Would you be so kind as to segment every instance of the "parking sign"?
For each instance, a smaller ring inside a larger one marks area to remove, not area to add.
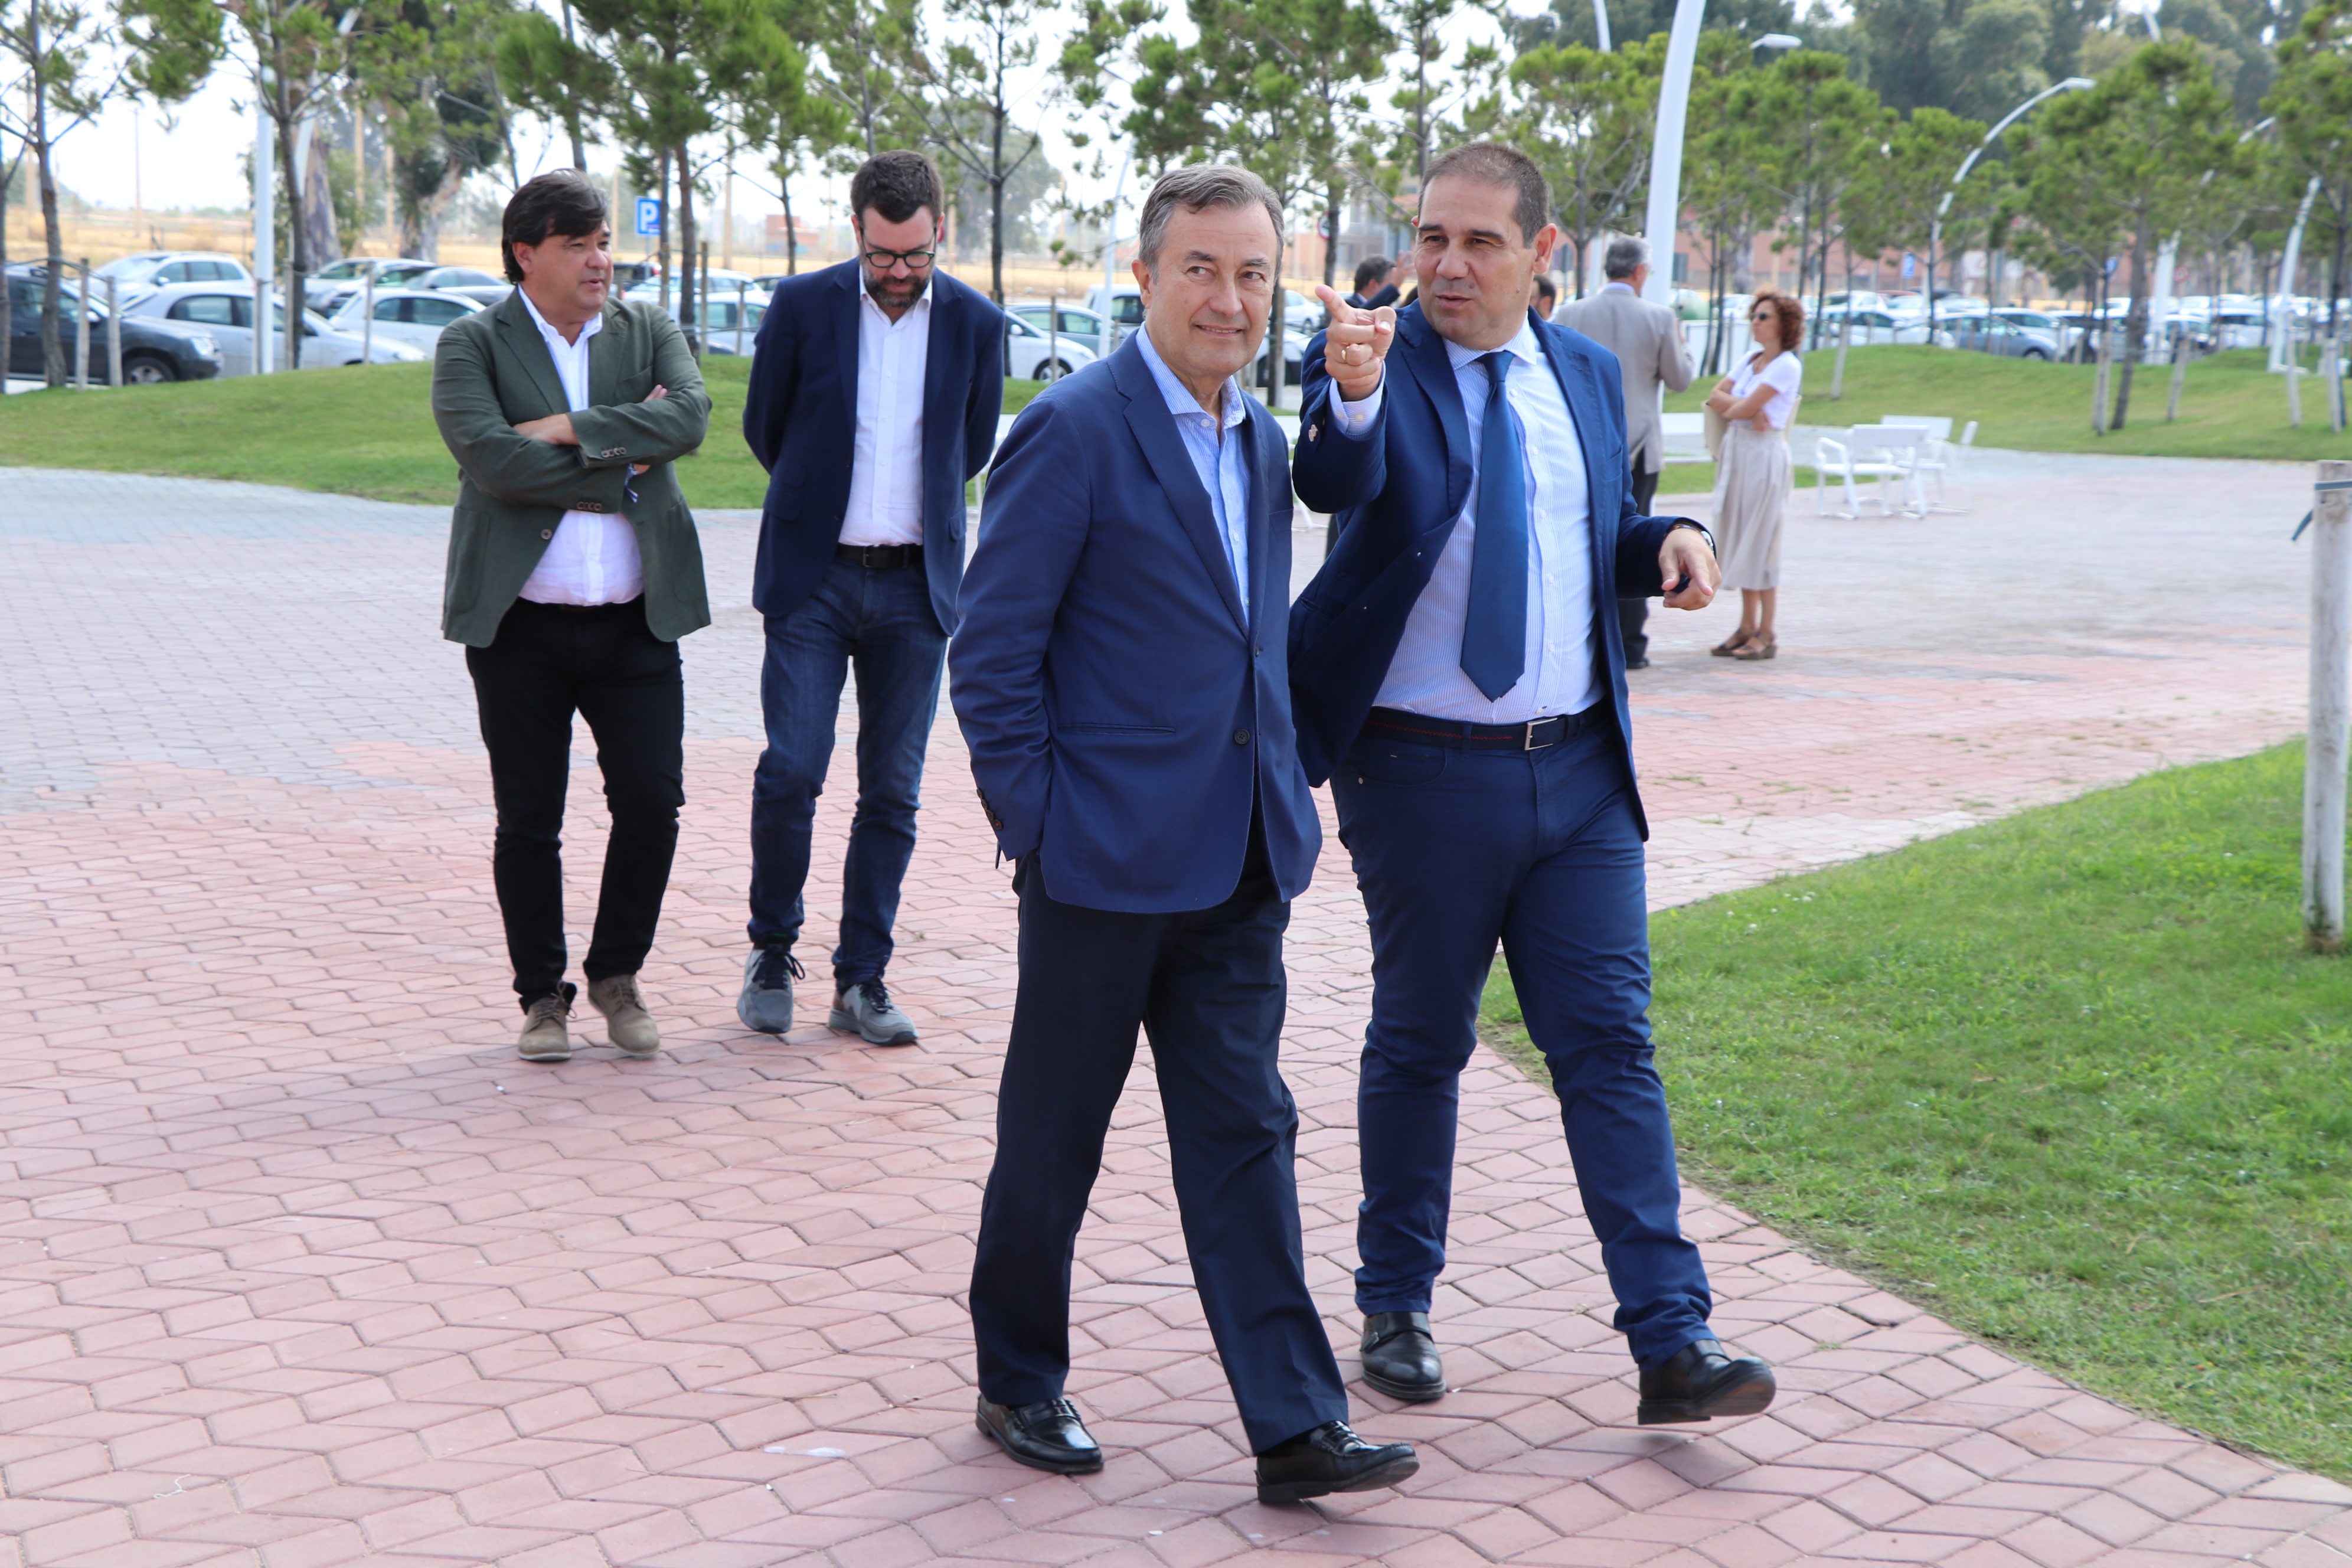
[[[659,197],[641,196],[635,201],[635,234],[639,237],[651,237],[659,235],[662,226],[663,202]]]

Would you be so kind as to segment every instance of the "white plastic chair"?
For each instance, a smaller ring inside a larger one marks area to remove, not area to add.
[[[1915,468],[1921,481],[1922,510],[1961,514],[1969,509],[1949,503],[1948,497],[1948,480],[1958,472],[1962,454],[1972,446],[1979,428],[1979,422],[1972,420],[1966,425],[1957,444],[1949,438],[1950,419],[1944,419],[1941,430],[1935,430],[1927,420],[1918,422],[1930,432],[1926,450],[1916,458]],[[1932,504],[1925,503],[1924,479],[1932,474],[1936,486],[1936,500]],[[1903,423],[1890,416],[1886,423]]]
[[[1817,437],[1816,514],[1823,516],[1823,498],[1827,484],[1833,477],[1843,483],[1847,507],[1836,515],[1849,519],[1860,518],[1855,479],[1876,479],[1882,515],[1895,515],[1887,499],[1887,482],[1899,479],[1903,483],[1906,515],[1923,516],[1927,508],[1919,488],[1916,463],[1927,436],[1918,426],[1881,425],[1853,426],[1843,440],[1825,436]]]

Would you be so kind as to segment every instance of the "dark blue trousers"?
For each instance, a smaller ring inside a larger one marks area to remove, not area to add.
[[[1163,915],[1100,911],[1053,900],[1031,858],[1018,870],[1020,982],[997,1102],[998,1151],[984,1196],[971,1294],[982,1397],[1015,1407],[1061,1397],[1070,1363],[1069,1304],[1075,1243],[1098,1170],[1111,1115],[1135,1056],[1139,1026],[1148,1034],[1164,1114],[1177,1206],[1196,1288],[1253,1452],[1349,1415],[1348,1398],[1324,1325],[1306,1283],[1294,1158],[1297,1114],[1276,1062],[1287,997],[1280,948],[1289,912],[1271,880],[1260,836],[1255,836],[1236,892],[1215,909]]]
[[[1366,730],[1332,779],[1340,826],[1370,913],[1375,989],[1360,1081],[1360,1149],[1364,1194],[1359,1228],[1358,1306],[1366,1312],[1427,1310],[1444,1262],[1457,1122],[1458,1075],[1474,1050],[1476,1010],[1499,942],[1507,960],[1529,1035],[1546,1058],[1559,1099],[1570,1159],[1637,1363],[1654,1365],[1707,1332],[1711,1299],[1698,1249],[1679,1230],[1679,1185],[1667,1106],[1653,1061],[1643,855],[1630,780],[1606,710],[1592,728],[1559,744],[1531,752],[1469,749]]]
[[[804,886],[812,860],[814,805],[827,780],[845,679],[855,669],[859,719],[856,742],[857,795],[844,866],[839,941],[832,957],[838,988],[882,977],[894,949],[892,931],[915,842],[921,781],[946,646],[921,564],[876,570],[836,559],[813,595],[787,616],[767,617],[761,689],[767,743],[755,770],[751,820],[751,942],[761,946],[793,944],[804,921]]]

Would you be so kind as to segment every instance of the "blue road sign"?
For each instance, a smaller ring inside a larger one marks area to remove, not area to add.
[[[1902,259],[1900,272],[1901,278],[1907,280],[1916,275],[1917,268],[1917,258],[1916,253],[1906,252]]]
[[[635,231],[637,237],[656,237],[662,230],[663,202],[659,197],[641,196],[635,200]]]

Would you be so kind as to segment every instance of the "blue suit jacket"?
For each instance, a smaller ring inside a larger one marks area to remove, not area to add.
[[[1309,509],[1332,514],[1335,542],[1328,559],[1294,609],[1291,624],[1291,679],[1302,757],[1310,780],[1321,784],[1352,744],[1386,677],[1407,621],[1470,495],[1473,471],[1465,412],[1444,341],[1415,305],[1400,314],[1380,412],[1361,439],[1347,438],[1330,416],[1333,385],[1323,367],[1321,336],[1306,351],[1305,399],[1294,474],[1297,496]],[[1607,349],[1572,331],[1530,316],[1574,417],[1588,478],[1595,609],[1591,621],[1593,657],[1616,712],[1621,737],[1631,735],[1622,637],[1612,599],[1660,594],[1659,549],[1676,519],[1640,517],[1633,506],[1618,360]]]
[[[1285,659],[1292,500],[1280,427],[1253,399],[1246,422],[1226,437],[1251,442],[1247,616],[1204,489],[1141,350],[1132,343],[1049,387],[1019,416],[996,456],[949,658],[951,699],[1001,850],[1013,858],[1042,850],[1037,865],[1055,900],[1106,910],[1164,913],[1213,908],[1234,894],[1243,866],[1255,800],[1261,808],[1273,873],[1285,900],[1307,886],[1320,845],[1320,826],[1294,742]]]
[[[758,333],[744,416],[745,440],[770,477],[755,565],[752,603],[766,616],[787,616],[813,594],[834,560],[849,496],[856,417],[861,268],[855,259],[786,280],[777,288]],[[1003,405],[1003,315],[986,297],[940,270],[931,280],[921,465],[925,563],[932,604],[943,630],[952,633],[965,531],[965,485],[988,462]]]

